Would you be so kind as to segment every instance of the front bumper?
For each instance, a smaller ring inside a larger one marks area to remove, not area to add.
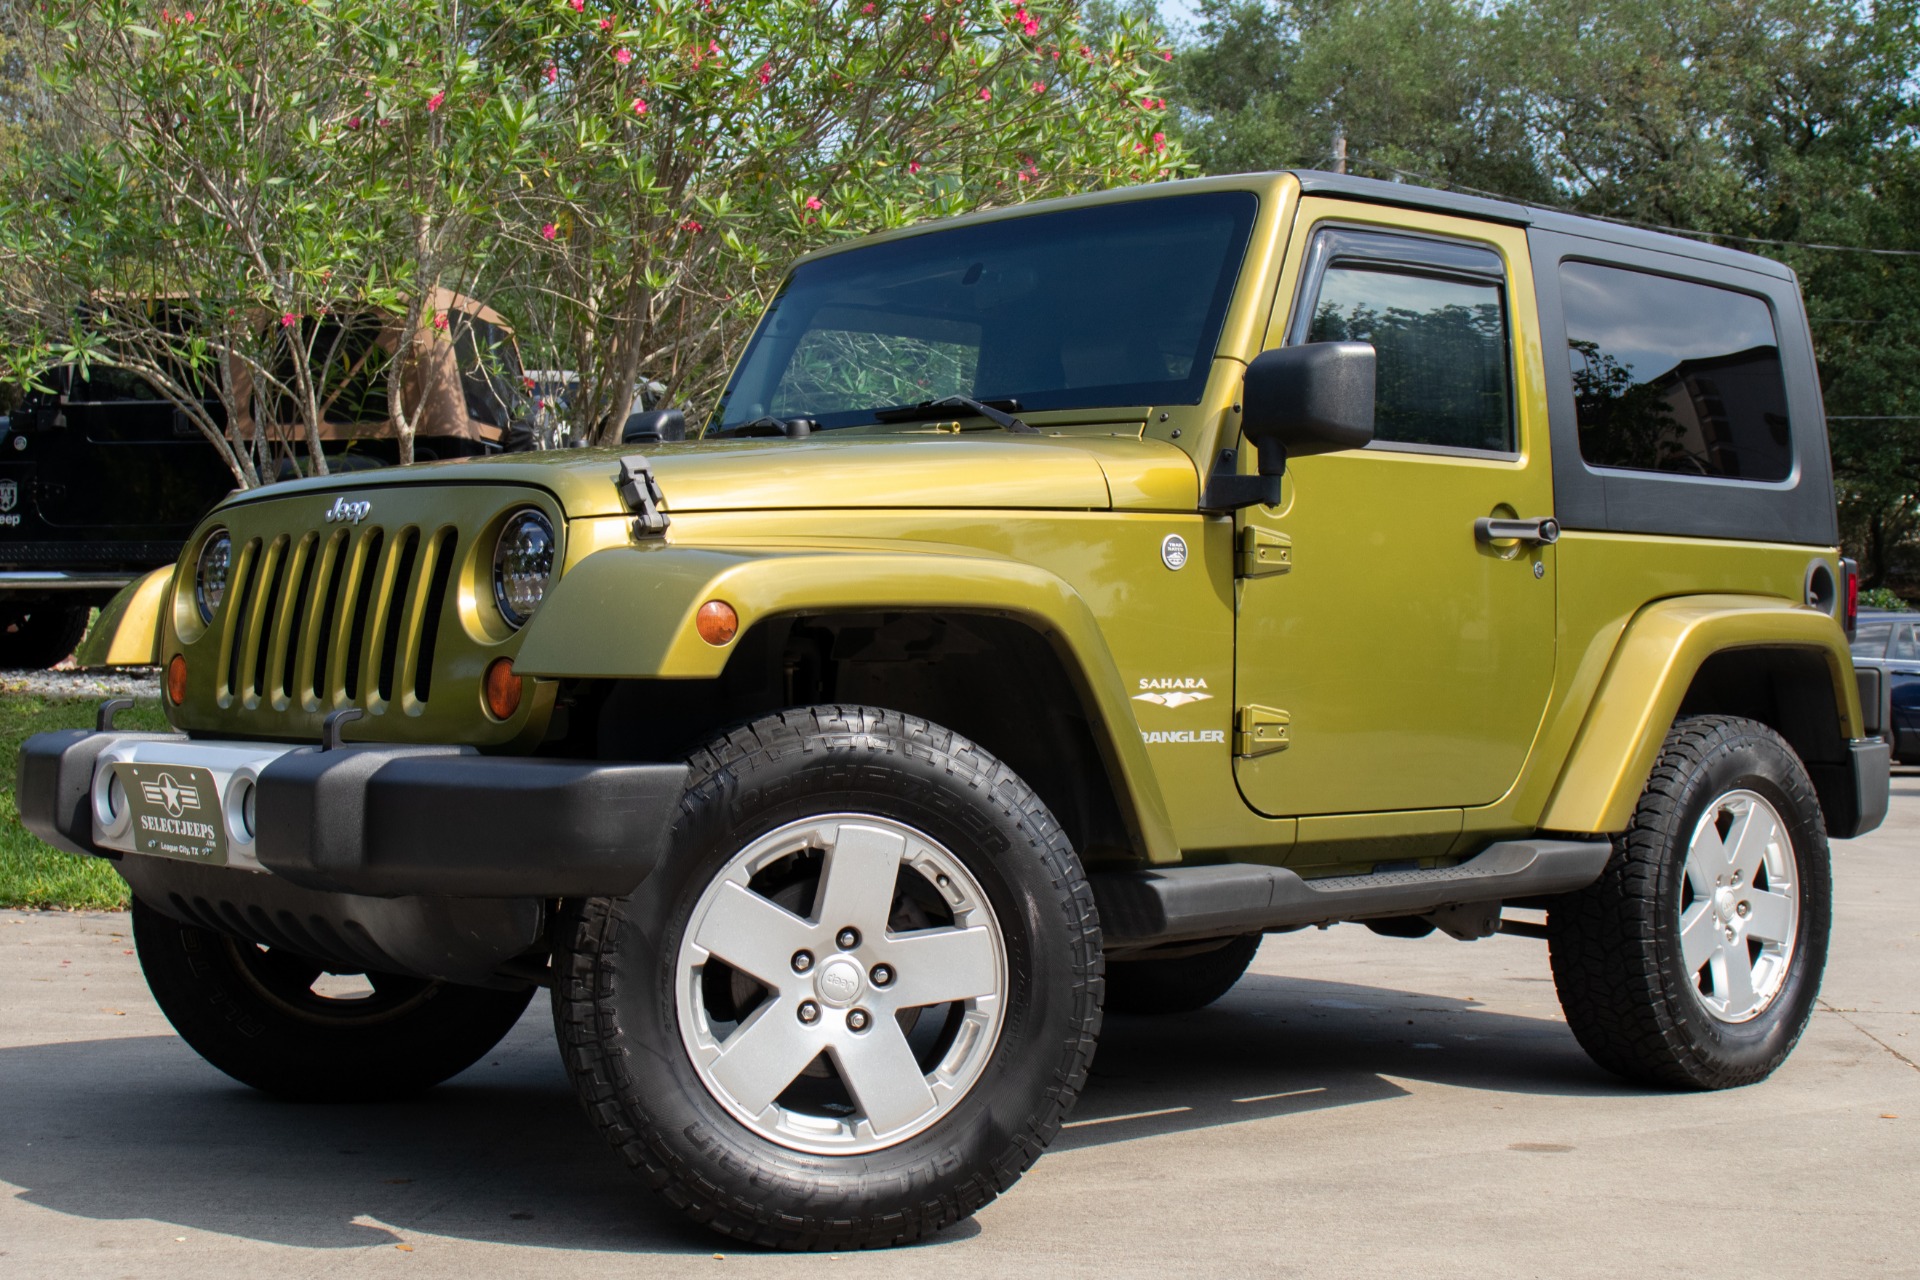
[[[273,743],[190,739],[184,735],[59,730],[33,736],[21,747],[16,790],[22,825],[57,848],[163,866],[194,864],[137,852],[126,813],[110,800],[115,764],[204,769],[219,793],[200,816],[218,816],[226,831],[225,868],[231,872],[265,874],[308,890],[375,897],[551,898],[626,894],[640,885],[664,853],[688,771],[682,764],[625,764],[482,755],[472,747],[353,745],[330,750]]]

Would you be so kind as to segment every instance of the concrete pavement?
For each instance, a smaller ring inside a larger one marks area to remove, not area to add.
[[[1171,1020],[1110,1020],[1090,1086],[1062,1139],[1008,1196],[925,1246],[890,1253],[795,1257],[745,1252],[684,1222],[635,1184],[578,1112],[558,1064],[542,1001],[483,1063],[417,1103],[388,1107],[298,1107],[273,1102],[227,1080],[177,1041],[145,993],[121,916],[0,913],[0,1277],[432,1277],[677,1276],[1051,1275],[1920,1276],[1920,774],[1896,776],[1894,816],[1878,834],[1835,847],[1838,924],[1822,1005],[1798,1051],[1770,1082],[1716,1095],[1657,1094],[1625,1087],[1589,1064],[1559,1018],[1542,943],[1524,939],[1388,941],[1355,926],[1269,938],[1248,977],[1213,1009]]]

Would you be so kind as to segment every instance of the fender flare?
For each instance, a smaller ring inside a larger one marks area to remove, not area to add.
[[[521,674],[551,678],[716,679],[736,647],[708,645],[694,629],[699,606],[718,598],[738,612],[741,635],[769,618],[850,610],[965,611],[1019,619],[1050,643],[1074,682],[1116,792],[1118,807],[1150,863],[1179,861],[1170,815],[1099,623],[1082,597],[1058,575],[1021,561],[926,548],[824,547],[711,548],[664,545],[610,548],[588,554],[560,577],[527,629],[515,663]]]
[[[1862,720],[1850,653],[1840,626],[1825,613],[1775,597],[1728,594],[1679,597],[1648,604],[1631,620],[1617,645],[1539,824],[1550,831],[1609,833],[1625,830],[1666,736],[1701,666],[1716,654],[1737,649],[1770,648],[1817,652],[1826,661],[1843,738],[1858,738]]]
[[[151,571],[119,590],[102,610],[75,653],[76,664],[81,667],[154,666],[161,664],[160,626],[175,568],[171,564]]]

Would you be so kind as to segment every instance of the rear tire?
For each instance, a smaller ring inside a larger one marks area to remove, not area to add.
[[[1627,832],[1616,838],[1614,854],[1599,882],[1555,902],[1547,920],[1552,970],[1568,1025],[1591,1058],[1629,1080],[1662,1087],[1721,1089],[1764,1080],[1788,1056],[1810,1019],[1827,957],[1832,892],[1828,848],[1820,805],[1803,766],[1788,744],[1764,724],[1732,717],[1698,716],[1679,721],[1668,736]]]
[[[131,910],[136,951],[156,1003],[181,1037],[209,1063],[242,1083],[293,1102],[366,1102],[416,1094],[466,1069],[492,1049],[511,1030],[531,1000],[533,989],[493,990],[393,975],[365,974],[373,991],[357,999],[334,998],[311,989],[324,970],[319,961],[182,923],[135,899]]]
[[[20,603],[0,602],[0,669],[48,669],[72,655],[84,635],[91,615],[91,606],[38,602]]]
[[[670,853],[636,894],[578,902],[556,933],[554,1012],[562,1053],[586,1112],[638,1176],[695,1220],[736,1239],[785,1249],[850,1249],[909,1243],[970,1215],[1010,1187],[1053,1138],[1085,1081],[1100,1023],[1102,957],[1094,899],[1074,851],[1045,806],[1013,772],[964,738],[921,720],[869,707],[810,707],[763,718],[695,751]]]
[[[1228,939],[1224,945],[1201,953],[1172,959],[1145,959],[1108,962],[1105,1007],[1109,1013],[1152,1016],[1191,1012],[1206,1007],[1225,995],[1243,975],[1260,946],[1263,935],[1253,934]]]

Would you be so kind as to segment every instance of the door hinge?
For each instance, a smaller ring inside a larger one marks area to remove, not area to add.
[[[1245,578],[1287,573],[1292,568],[1292,544],[1289,536],[1247,524],[1242,530],[1238,559],[1238,576]]]
[[[1236,718],[1235,754],[1243,758],[1256,757],[1285,749],[1291,745],[1290,728],[1291,717],[1287,711],[1254,705],[1239,707]]]

